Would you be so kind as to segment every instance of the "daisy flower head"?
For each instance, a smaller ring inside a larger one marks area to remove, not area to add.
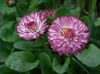
[[[32,13],[28,15],[23,16],[20,20],[17,27],[17,34],[22,38],[26,40],[31,40],[36,39],[40,37],[40,35],[44,33],[46,28],[46,23],[47,25],[46,20],[47,20],[44,14],[41,14],[41,12],[34,12],[36,13]]]
[[[52,24],[49,28],[48,33],[48,40],[51,46],[52,49],[53,47],[53,51],[57,52],[59,55],[70,54],[75,54],[81,52],[85,47],[89,40],[89,32],[88,28],[82,21],[77,18],[73,16],[63,16],[59,18],[58,18],[55,20],[54,20]]]

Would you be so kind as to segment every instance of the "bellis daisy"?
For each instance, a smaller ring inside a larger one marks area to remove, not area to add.
[[[59,18],[57,18],[57,19],[53,21],[52,25],[49,27],[48,34],[48,40],[51,46],[55,52],[59,53],[59,55],[70,54],[75,54],[82,51],[83,48],[85,47],[89,40],[89,31],[86,25],[81,21],[75,17],[71,16],[63,16]]]
[[[55,10],[41,10],[39,11],[47,17],[49,16],[52,17],[55,15]]]
[[[39,38],[39,36],[45,32],[46,26],[46,18],[44,14],[41,14],[41,12],[34,12],[36,13],[32,13],[21,18],[17,27],[17,32],[20,37],[26,40],[31,40]]]

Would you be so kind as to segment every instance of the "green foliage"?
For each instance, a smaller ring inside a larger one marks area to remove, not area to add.
[[[5,1],[7,0],[0,0],[0,74],[38,74],[39,71],[41,74],[99,74],[100,72],[100,58],[99,60],[100,54],[100,16],[98,16],[99,12],[97,12],[96,2],[100,2],[99,0],[98,1],[96,0],[17,0],[16,5],[12,6],[13,7],[8,7]],[[55,14],[54,17],[48,17],[47,19],[47,23],[50,25],[55,18],[62,16],[75,16],[79,18],[89,27],[90,35],[90,39],[89,46],[82,51],[81,53],[76,55],[60,56],[57,54],[53,52],[47,40],[47,34],[45,34],[38,39],[36,40],[27,41],[20,38],[19,37],[16,33],[16,27],[21,17],[27,14],[41,10],[44,10],[42,9],[55,10]],[[77,71],[80,71],[80,73],[77,73]],[[71,63],[71,67],[70,65]]]
[[[100,17],[98,17],[95,23],[95,26],[100,26]]]
[[[3,65],[1,66],[0,67],[0,74],[19,74],[19,73],[10,69],[4,65]]]
[[[62,16],[75,16],[79,17],[80,15],[80,7],[78,7],[70,9],[65,7],[62,7],[58,9],[57,8],[55,16],[57,17]]]
[[[86,49],[81,53],[76,55],[77,59],[78,59],[84,64],[89,67],[98,67],[96,66],[100,65],[100,58],[99,60],[100,56],[100,49],[95,46],[96,45],[90,44],[88,48]]]
[[[64,64],[62,65],[58,62],[56,58],[53,59],[53,65],[52,63],[53,67],[53,70],[59,74],[62,74],[68,71],[69,64],[70,62],[70,58],[68,58],[70,57],[66,58]]]
[[[36,60],[34,55],[32,53],[24,51],[19,51],[21,52],[16,52],[12,53],[8,58],[7,57],[6,64],[10,69],[15,70],[19,72],[25,72],[33,69],[37,67],[39,63],[39,60]]]
[[[29,12],[27,12],[28,10],[29,5],[30,1],[31,0],[19,0],[17,4],[16,5],[16,16],[19,17],[23,16]]]
[[[10,53],[10,51],[9,50],[13,48],[11,43],[5,42],[0,40],[0,63],[6,62],[5,61],[7,57]]]
[[[16,24],[12,21],[10,22],[8,22],[2,25],[4,26],[0,27],[0,38],[4,41],[10,42],[14,42],[19,39],[18,38],[18,37],[16,33],[15,26]]]
[[[37,6],[43,3],[47,3],[49,1],[47,0],[31,0],[31,1],[28,11],[32,12],[33,11],[37,9],[38,9]]]
[[[40,65],[41,71],[42,74],[52,74],[52,72],[51,65],[52,67],[50,56],[46,53],[43,52],[39,54]]]
[[[14,43],[14,47],[21,50],[30,50],[30,51],[34,50],[34,51],[39,49],[39,47],[43,47],[43,44],[41,40],[40,41],[38,40],[36,41],[18,41]]]

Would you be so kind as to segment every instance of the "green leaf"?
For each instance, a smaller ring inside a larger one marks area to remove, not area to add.
[[[57,17],[65,15],[69,15],[70,11],[67,10],[69,9],[62,7],[60,9],[59,7],[56,11],[55,16]]]
[[[82,19],[82,21],[87,25],[89,25],[91,21],[88,16],[84,16],[80,18]]]
[[[97,19],[95,23],[95,26],[100,26],[100,17],[98,18]]]
[[[31,1],[28,11],[31,12],[37,9],[35,8],[40,4],[49,2],[46,0],[31,0]]]
[[[95,27],[95,30],[92,31],[94,31],[94,35],[93,36],[96,41],[98,39],[99,41],[100,37],[100,25],[99,27]]]
[[[28,14],[28,8],[31,0],[18,0],[17,5],[16,3],[16,8],[17,16],[21,17],[27,14]]]
[[[7,59],[6,61],[6,65],[11,69],[19,72],[24,72],[29,71],[37,67],[39,63],[39,60],[35,60],[35,57],[32,53],[24,51],[20,51],[22,52],[15,52],[10,55]]]
[[[0,63],[6,62],[5,61],[6,59],[10,53],[10,50],[13,48],[11,43],[5,42],[0,40]]]
[[[75,7],[75,0],[64,0],[64,6],[69,9],[70,9]]]
[[[38,47],[41,47],[45,45],[44,41],[41,40],[41,38],[35,41],[18,41],[14,43],[14,47],[21,50],[29,50],[27,51],[31,50],[29,51],[35,51],[40,50],[42,49]]]
[[[19,73],[10,69],[4,65],[0,65],[0,74],[19,74]]]
[[[69,56],[67,59],[66,57],[64,64],[62,65],[58,62],[56,58],[53,59],[53,65],[52,63],[53,67],[53,70],[59,74],[63,74],[63,73],[67,72],[69,65],[70,61]]]
[[[62,8],[58,8],[56,11],[55,15],[56,17],[63,16],[75,16],[79,17],[80,15],[80,7],[78,7],[70,9],[65,7],[60,7]]]
[[[73,0],[75,1],[74,4],[76,1],[76,6],[80,7],[82,10],[83,12],[85,9],[84,10],[85,6],[86,1],[82,0]]]
[[[16,24],[15,23],[11,21],[12,22],[6,22],[5,25],[4,23],[0,29],[0,38],[4,41],[10,42],[14,42],[18,40],[19,39],[16,33],[15,26]]]
[[[90,40],[91,40],[91,42],[100,48],[100,26],[96,27],[95,27],[93,31],[93,35]]]
[[[96,45],[90,44],[87,50],[86,48],[82,53],[75,55],[77,58],[79,60],[84,64],[89,67],[98,67],[96,66],[100,65],[100,49],[95,46]]]
[[[98,39],[91,39],[93,38],[90,39],[91,43],[95,44],[96,46],[100,48],[100,40]]]
[[[88,9],[90,13],[93,13],[95,11],[96,7],[97,0],[90,0],[89,3],[89,9]]]
[[[8,51],[0,51],[0,63],[6,62],[5,61],[7,57],[8,57],[9,53]],[[3,48],[3,50],[4,50],[4,49]]]
[[[43,52],[39,54],[40,65],[41,71],[42,74],[52,74],[51,66],[52,66],[50,57],[48,57],[50,56],[46,53]]]
[[[77,7],[71,10],[70,11],[71,15],[73,15],[79,17],[80,15],[80,7]]]
[[[58,8],[60,5],[60,0],[50,0],[52,3],[51,7],[52,6],[54,8]]]

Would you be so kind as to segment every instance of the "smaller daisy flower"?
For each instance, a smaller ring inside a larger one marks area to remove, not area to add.
[[[47,18],[49,16],[54,17],[55,13],[55,10],[41,10],[40,12],[46,16]]]
[[[81,21],[75,17],[71,16],[63,16],[59,18],[54,21],[50,27],[48,31],[48,40],[50,44],[54,51],[59,53],[60,55],[69,54],[75,54],[82,51],[85,47],[89,40],[89,31],[86,25]]]
[[[36,13],[32,13],[21,18],[20,22],[18,23],[17,30],[17,34],[22,38],[26,40],[31,40],[39,38],[39,36],[45,32],[46,26],[46,19],[45,15],[44,15],[39,12],[34,12]]]

